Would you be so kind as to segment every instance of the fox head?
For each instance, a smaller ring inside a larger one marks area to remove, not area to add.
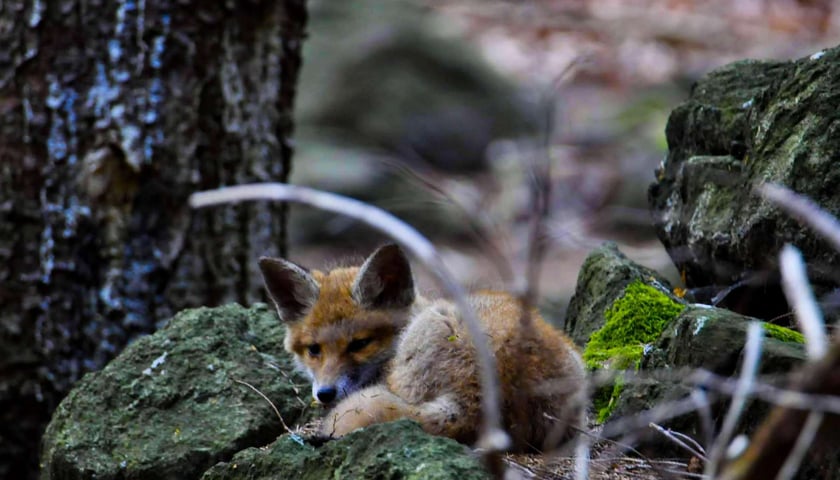
[[[298,366],[312,379],[312,395],[317,402],[328,405],[378,380],[386,363],[393,357],[399,334],[407,323],[417,296],[408,259],[398,245],[386,245],[377,250],[359,267],[338,268],[325,273],[318,271],[308,271],[289,261],[277,258],[261,257],[259,263],[265,285],[281,320],[286,326],[285,349],[294,355]]]

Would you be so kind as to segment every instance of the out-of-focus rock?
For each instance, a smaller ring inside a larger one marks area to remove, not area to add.
[[[350,2],[320,0],[309,3],[309,37],[304,47],[304,59],[297,99],[298,129],[308,140],[327,139],[391,154],[404,160],[425,162],[443,170],[468,171],[483,168],[486,148],[494,138],[518,134],[528,129],[533,121],[512,85],[486,64],[478,51],[456,37],[445,32],[447,26],[429,10],[402,0],[361,0]]]

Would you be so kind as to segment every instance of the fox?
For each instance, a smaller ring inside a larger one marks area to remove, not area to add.
[[[477,441],[482,417],[481,382],[473,342],[457,308],[448,299],[428,299],[418,293],[409,260],[398,244],[388,244],[377,249],[359,266],[340,267],[325,272],[307,269],[282,258],[260,257],[259,265],[268,295],[286,329],[284,348],[292,355],[298,368],[311,380],[313,401],[329,409],[320,426],[322,436],[337,438],[363,427],[404,418],[414,420],[429,434],[445,436],[469,445]],[[586,371],[578,349],[565,334],[551,326],[533,309],[528,327],[520,325],[524,312],[521,300],[503,291],[481,290],[469,295],[469,303],[478,317],[495,360],[500,390],[503,427],[509,435],[511,452],[547,451],[560,445],[584,428],[587,396]]]

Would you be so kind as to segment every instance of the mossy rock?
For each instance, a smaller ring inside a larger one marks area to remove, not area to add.
[[[654,288],[672,300],[679,303],[679,298],[672,293],[672,288],[669,282],[656,272],[632,261],[619,251],[615,243],[607,242],[588,255],[578,275],[575,293],[568,306],[565,325],[570,336],[579,346],[583,346],[590,340],[590,336],[604,326],[607,318],[607,313],[617,300],[625,295],[625,290],[629,285],[637,282]]]
[[[740,369],[749,321],[759,321],[727,310],[694,304],[685,308],[665,329],[660,337],[644,355],[639,367],[644,374],[642,380],[626,383],[612,411],[613,418],[639,413],[664,403],[681,399],[690,394],[692,386],[684,380],[693,370],[702,368],[724,377],[736,376]],[[762,343],[762,354],[758,374],[779,378],[804,363],[806,355],[801,336],[798,332],[764,323],[765,333]],[[692,413],[668,420],[665,426],[698,439],[704,438],[699,417]],[[751,433],[769,410],[764,402],[750,401],[741,418],[739,432]],[[660,454],[664,451],[681,455],[685,453],[674,449],[674,445],[657,434],[652,434],[641,443],[654,446]],[[728,405],[728,396],[712,406],[713,417],[721,418]]]
[[[840,171],[837,155],[840,150],[840,111],[836,107],[840,98],[840,48],[832,48],[792,62],[741,61],[723,67],[701,78],[693,88],[690,98],[671,113],[666,130],[669,152],[648,194],[658,235],[683,275],[688,289],[708,291],[708,299],[724,289],[740,284],[739,288],[717,305],[766,320],[784,315],[790,311],[778,283],[778,252],[786,242],[798,246],[809,265],[809,277],[819,294],[837,288],[834,272],[840,267],[840,252],[834,251],[825,241],[777,207],[753,194],[753,186],[766,181],[779,183],[807,196],[833,215],[840,215],[840,197],[836,194]]]
[[[447,438],[428,435],[415,423],[407,420],[381,424],[358,430],[340,439],[328,442],[317,448],[286,434],[267,447],[247,449],[233,457],[230,461],[218,464],[204,474],[201,480],[265,480],[279,478],[292,478],[304,480],[318,480],[330,478],[423,479],[477,480],[491,478],[465,446]]]
[[[263,304],[246,309],[237,305],[186,310],[173,317],[164,328],[131,344],[102,370],[85,376],[57,408],[42,440],[41,479],[197,479],[207,468],[245,448],[268,444],[284,431],[275,413],[265,400],[238,380],[254,385],[272,401],[288,425],[308,420],[307,380],[294,371],[292,360],[281,347],[284,331],[274,312]]]
[[[685,307],[683,303],[676,301],[658,288],[645,284],[640,280],[636,280],[627,286],[623,293],[605,313],[605,324],[592,334],[583,352],[583,358],[588,368],[594,370],[607,368],[615,370],[638,370],[644,355],[660,337],[663,332]],[[623,379],[619,377],[611,388],[603,388],[596,391],[593,401],[599,423],[604,422],[610,415],[624,387]]]

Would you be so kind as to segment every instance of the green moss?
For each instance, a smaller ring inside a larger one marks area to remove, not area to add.
[[[611,415],[617,401],[623,391],[625,386],[624,377],[619,375],[614,382],[611,388],[607,387],[598,389],[595,393],[593,403],[596,409],[597,414],[596,419],[597,423],[604,423]]]
[[[615,370],[638,369],[640,363],[647,345],[657,340],[666,326],[681,313],[685,306],[672,299],[654,287],[645,284],[638,280],[627,286],[624,293],[605,313],[605,323],[603,327],[592,334],[585,348],[583,357],[587,367],[593,370],[604,368],[610,368]],[[620,376],[613,385],[596,393],[594,400],[599,422],[605,421],[609,416],[615,402],[623,389],[623,380]]]
[[[792,329],[765,322],[762,322],[767,336],[782,341],[787,342],[804,343],[804,335]]]
[[[606,322],[603,327],[592,334],[583,353],[588,368],[597,369],[607,366],[616,369],[635,367],[643,354],[644,346],[656,340],[667,324],[682,312],[685,306],[673,300],[660,291],[639,281],[635,281],[626,288],[623,296],[617,300],[613,304],[605,313]]]

